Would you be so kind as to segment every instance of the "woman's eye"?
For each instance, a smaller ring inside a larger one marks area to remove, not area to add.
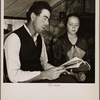
[[[71,25],[73,24],[69,23],[70,26],[73,26]]]
[[[75,26],[80,26],[78,24]]]

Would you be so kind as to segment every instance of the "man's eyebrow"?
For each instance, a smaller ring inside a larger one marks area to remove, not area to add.
[[[45,14],[44,18],[45,16],[48,20],[49,19]]]

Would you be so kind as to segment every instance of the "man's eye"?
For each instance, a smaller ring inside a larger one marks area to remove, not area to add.
[[[70,26],[73,26],[71,25],[73,24],[69,23]]]
[[[45,20],[46,20],[45,16],[44,19]]]

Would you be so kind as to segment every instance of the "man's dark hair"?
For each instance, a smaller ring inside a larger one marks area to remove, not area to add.
[[[30,18],[30,16],[33,11],[36,15],[39,15],[43,9],[46,9],[50,11],[51,13],[51,8],[49,4],[45,1],[37,1],[33,2],[33,3],[29,9],[26,14],[26,18],[29,22]]]
[[[79,14],[75,13],[69,13],[71,14],[67,15],[64,22],[64,23],[66,27],[69,17],[75,16],[73,17],[78,17],[80,21],[80,17]]]

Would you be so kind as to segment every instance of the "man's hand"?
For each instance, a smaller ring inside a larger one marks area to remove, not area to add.
[[[41,73],[40,75],[44,78],[43,79],[53,80],[58,78],[60,75],[62,73],[66,71],[63,66],[59,66],[61,67],[55,67],[49,68],[49,69],[42,72]]]
[[[65,70],[63,66],[58,66],[60,67],[53,67],[41,72],[41,74],[28,80],[24,81],[20,81],[17,83],[30,83],[36,81],[42,80],[45,79],[52,80],[57,79],[60,75],[61,73],[65,72]]]

